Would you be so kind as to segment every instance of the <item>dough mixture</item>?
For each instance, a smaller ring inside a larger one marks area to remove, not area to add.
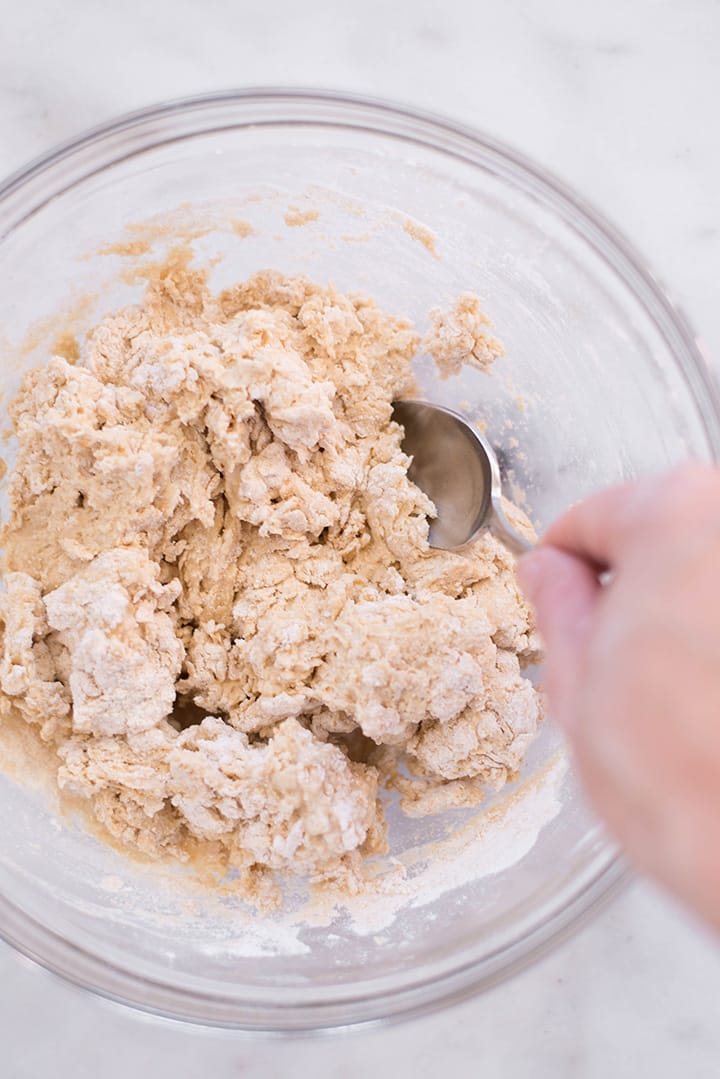
[[[512,555],[487,532],[463,552],[432,551],[426,542],[431,503],[408,479],[401,429],[391,420],[391,401],[413,390],[412,358],[422,342],[408,322],[384,313],[369,299],[266,270],[216,296],[179,249],[150,278],[144,302],[104,318],[83,344],[76,363],[57,356],[27,375],[11,411],[19,450],[10,485],[11,514],[4,530],[4,592],[0,597],[0,715],[30,723],[56,753],[58,786],[85,801],[105,834],[152,858],[208,859],[222,872],[234,869],[250,894],[269,896],[276,871],[308,875],[315,880],[360,880],[366,856],[386,849],[380,789],[395,788],[407,813],[420,814],[479,800],[488,785],[496,789],[515,776],[540,719],[539,698],[521,668],[536,658],[538,645],[528,607],[517,590]],[[485,368],[501,350],[475,298],[464,293],[451,313],[434,312],[427,347],[450,372],[463,360]],[[519,511],[507,506],[517,524],[529,528]]]

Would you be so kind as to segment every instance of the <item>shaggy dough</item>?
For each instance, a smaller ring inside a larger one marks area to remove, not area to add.
[[[458,374],[463,366],[469,365],[486,372],[490,370],[493,362],[505,353],[503,343],[489,332],[492,326],[490,319],[481,308],[479,298],[472,292],[462,292],[450,310],[446,311],[439,307],[431,309],[429,313],[431,328],[424,340],[424,346],[433,357],[441,377],[446,378]]]
[[[150,856],[183,859],[209,851],[222,869],[236,868],[248,886],[278,869],[336,878],[361,870],[363,856],[385,847],[379,783],[399,787],[407,812],[420,813],[478,798],[488,783],[497,788],[515,775],[540,718],[538,697],[520,669],[538,650],[530,614],[516,586],[512,556],[489,532],[460,553],[431,550],[426,542],[431,503],[408,479],[400,429],[391,419],[391,401],[413,389],[411,361],[421,342],[409,323],[381,312],[371,300],[268,271],[214,297],[185,252],[177,251],[152,277],[143,303],[106,317],[90,334],[75,364],[59,356],[27,375],[12,411],[19,452],[10,485],[11,515],[4,531],[4,593],[0,598],[0,710],[33,725],[58,754],[58,784],[85,799],[110,835]],[[475,298],[465,293],[447,316],[435,311],[426,345],[445,374],[467,361],[485,368],[500,351]]]

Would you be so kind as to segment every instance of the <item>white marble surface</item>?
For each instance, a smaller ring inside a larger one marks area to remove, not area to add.
[[[714,102],[719,94],[720,3],[715,0],[606,0],[602,6],[577,0],[363,0],[352,5],[342,0],[277,0],[263,5],[247,0],[67,0],[63,5],[46,0],[0,1],[0,173],[6,173],[52,144],[119,112],[171,97],[243,84],[330,86],[404,100],[483,127],[521,148],[576,185],[632,236],[700,330],[711,354],[720,357],[720,142]],[[648,886],[637,884],[557,953],[504,986],[449,1012],[391,1030],[297,1043],[260,1042],[154,1022],[82,995],[0,948],[0,1073],[8,1079],[138,1075],[172,1079],[291,1076],[323,1077],[473,1075],[566,1079],[625,1079],[647,1071],[654,1079],[708,1077],[720,1074],[720,948]]]

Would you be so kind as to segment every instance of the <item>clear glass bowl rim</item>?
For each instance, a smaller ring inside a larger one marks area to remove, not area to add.
[[[711,456],[720,460],[720,395],[686,318],[663,290],[645,262],[623,234],[564,183],[500,140],[440,116],[371,98],[323,90],[251,87],[172,101],[121,116],[56,147],[27,164],[0,184],[0,242],[48,203],[81,182],[123,160],[166,144],[225,129],[277,125],[328,126],[367,131],[418,144],[482,168],[488,167],[535,197],[573,227],[615,271],[652,319],[681,370],[702,423]],[[142,977],[111,963],[53,932],[0,895],[0,937],[21,953],[75,985],[115,1001],[161,1016],[205,1025],[273,1033],[295,1033],[408,1019],[456,1002],[497,983],[529,965],[586,922],[625,883],[629,872],[609,842],[605,861],[593,877],[523,930],[500,951],[457,966],[436,979],[408,978],[371,996],[334,998],[333,990],[299,993],[299,1000],[260,1007],[212,992],[201,993]]]

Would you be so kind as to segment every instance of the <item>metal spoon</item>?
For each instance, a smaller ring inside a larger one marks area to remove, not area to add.
[[[413,460],[408,472],[409,477],[435,504],[438,516],[430,521],[429,544],[435,548],[452,549],[462,546],[474,538],[482,528],[487,527],[516,554],[526,553],[533,546],[514,529],[507,519],[502,508],[500,470],[494,450],[484,437],[464,418],[448,408],[419,400],[401,400],[393,403],[393,417],[404,429],[402,448]]]

